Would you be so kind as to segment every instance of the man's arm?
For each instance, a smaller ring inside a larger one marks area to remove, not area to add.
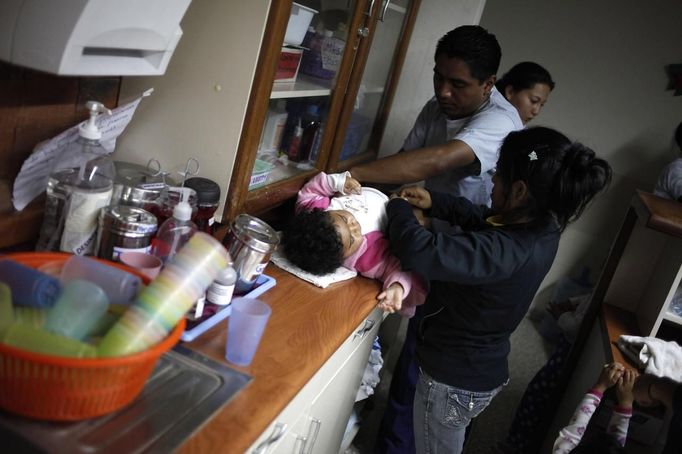
[[[473,163],[477,158],[473,151],[464,141],[454,140],[443,144],[401,152],[369,163],[359,165],[351,168],[351,175],[360,182],[384,183],[392,183],[396,184],[416,182],[445,172],[450,169],[464,166]]]

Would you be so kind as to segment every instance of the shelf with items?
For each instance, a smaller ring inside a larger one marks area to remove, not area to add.
[[[270,99],[309,97],[330,96],[332,91],[332,81],[313,77],[303,74],[299,74],[295,82],[275,82],[270,95]]]

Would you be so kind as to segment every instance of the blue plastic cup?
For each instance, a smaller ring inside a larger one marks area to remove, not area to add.
[[[87,281],[77,279],[70,282],[65,286],[61,295],[52,309],[48,312],[45,326],[46,330],[77,340],[84,340],[96,325],[98,321],[107,311],[109,302],[106,293],[97,285]]]
[[[231,304],[231,313],[228,320],[228,331],[226,349],[226,359],[232,363],[241,366],[248,366],[252,361],[261,339],[271,312],[271,308],[265,303],[257,299],[245,298],[234,298]]]

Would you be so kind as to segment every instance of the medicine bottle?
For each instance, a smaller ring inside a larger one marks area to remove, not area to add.
[[[206,298],[210,303],[223,306],[230,304],[233,294],[237,278],[236,272],[231,264],[220,272],[218,276],[209,287],[207,291]]]
[[[198,211],[192,218],[199,230],[207,233],[212,234],[212,227],[215,221],[214,214],[218,207],[220,198],[220,186],[215,182],[207,178],[197,177],[189,178],[185,183],[185,187],[191,188],[196,191]]]

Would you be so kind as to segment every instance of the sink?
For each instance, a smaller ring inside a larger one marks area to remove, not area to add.
[[[65,423],[38,421],[0,411],[0,438],[4,449],[14,453],[59,452],[78,453],[136,453],[169,452],[177,447],[217,410],[225,404],[250,382],[251,377],[205,357],[180,345],[162,356],[139,396],[128,406],[111,414],[82,421]]]

